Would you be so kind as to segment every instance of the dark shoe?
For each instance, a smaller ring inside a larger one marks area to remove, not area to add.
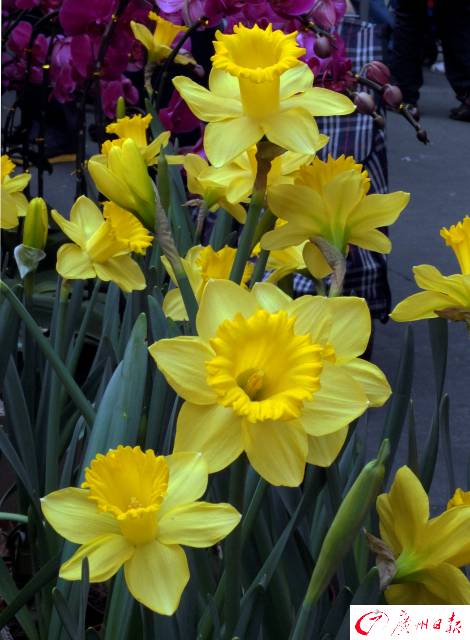
[[[470,122],[470,105],[466,104],[461,104],[458,108],[453,108],[450,112],[449,117],[454,120],[466,122]]]

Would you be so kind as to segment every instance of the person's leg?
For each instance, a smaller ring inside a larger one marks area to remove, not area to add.
[[[436,22],[442,45],[447,78],[455,93],[458,100],[462,102],[467,102],[470,109],[470,0],[436,0],[435,7]]]
[[[416,104],[419,98],[419,90],[423,82],[422,71],[422,56],[426,19],[426,0],[398,0],[396,4],[392,71],[396,81],[403,93],[404,101]]]

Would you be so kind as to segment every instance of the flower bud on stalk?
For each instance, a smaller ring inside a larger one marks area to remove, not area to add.
[[[390,444],[388,440],[384,440],[380,448],[377,459],[373,460],[366,464],[343,500],[325,537],[304,599],[294,633],[291,640],[301,640],[305,636],[311,609],[328,585],[340,562],[352,546],[370,507],[373,503],[382,485],[385,474],[385,465],[390,452]]]
[[[321,36],[316,38],[314,45],[314,51],[316,55],[320,58],[328,58],[332,53],[332,48],[331,43],[329,38],[325,36]]]
[[[117,101],[116,110],[116,119],[120,119],[125,117],[126,113],[126,104],[125,100],[123,96],[119,96]]]
[[[23,244],[27,246],[42,250],[46,244],[48,233],[48,219],[47,206],[43,198],[37,196],[29,202],[25,218],[23,233]]]
[[[391,76],[389,68],[383,63],[379,61],[372,61],[364,66],[364,74],[366,78],[375,82],[379,84],[389,84]]]
[[[401,103],[402,103],[403,99],[403,95],[401,91],[398,86],[388,84],[384,86],[383,94],[383,99],[385,103],[389,106],[393,108],[398,108]]]
[[[366,92],[358,92],[355,96],[353,100],[357,107],[357,112],[364,114],[372,114],[376,109],[376,105],[372,95]]]

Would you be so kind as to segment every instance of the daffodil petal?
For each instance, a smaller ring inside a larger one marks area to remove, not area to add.
[[[268,204],[273,213],[278,217],[301,227],[309,230],[310,236],[321,235],[322,225],[319,221],[327,215],[320,195],[312,189],[306,186],[302,185],[279,184],[268,189]],[[285,227],[280,227],[280,231]]]
[[[96,272],[90,259],[87,253],[78,246],[74,244],[67,243],[61,246],[57,253],[57,259],[56,270],[64,279],[87,279],[96,277]]]
[[[423,552],[433,558],[433,563],[446,562],[459,567],[470,564],[470,537],[467,535],[470,527],[470,508],[463,508],[461,509],[446,510],[438,516],[429,521],[426,533],[428,534],[423,542]]]
[[[86,243],[86,239],[81,228],[80,228],[78,224],[72,222],[66,219],[60,214],[55,210],[51,210],[51,216],[56,223],[66,236],[72,240],[76,244],[84,247]],[[103,224],[103,218],[102,221]]]
[[[250,463],[260,476],[275,486],[287,486],[294,487],[299,485],[303,480],[308,450],[307,437],[299,422],[292,420],[283,422],[274,422],[269,421],[253,423],[243,422],[243,439],[244,447]]]
[[[236,117],[242,115],[242,109],[241,102],[231,97],[218,95],[195,82],[184,76],[178,76],[173,79],[173,84],[192,112],[201,120],[212,123],[232,117]]]
[[[301,243],[311,236],[311,226],[301,226],[295,223],[288,223],[280,227],[263,235],[260,242],[262,249],[271,250],[281,250]]]
[[[130,24],[134,37],[149,51],[153,50],[153,38],[152,34],[148,28],[144,25],[131,20]]]
[[[263,131],[257,121],[245,116],[238,117],[219,121],[212,121],[206,126],[204,134],[204,148],[209,161],[216,167],[220,167],[229,162],[238,156],[260,140],[263,135]]]
[[[82,573],[82,563],[85,556],[89,561],[90,582],[102,582],[107,580],[117,573],[123,564],[131,557],[134,552],[134,548],[122,535],[114,534],[107,534],[99,537],[81,546],[70,559],[63,564],[60,569],[59,576],[64,579],[69,580],[80,580]]]
[[[437,566],[429,568],[413,576],[414,580],[419,583],[442,604],[463,605],[470,605],[470,582],[464,573],[460,569],[450,564],[444,563]],[[426,600],[416,604],[430,604]]]
[[[220,471],[236,460],[243,450],[241,430],[241,418],[235,415],[232,410],[216,404],[208,406],[197,405],[186,402],[182,406],[178,418],[176,435],[174,447],[174,452],[189,451],[202,451],[208,465],[209,473]]]
[[[212,67],[209,77],[209,90],[218,96],[224,99],[228,98],[233,99],[238,102],[241,100],[240,93],[239,83],[237,78],[224,70]],[[241,113],[241,107],[239,112]]]
[[[232,319],[236,314],[241,313],[246,318],[253,314],[257,309],[257,305],[256,298],[249,292],[233,282],[224,280],[210,280],[207,284],[202,295],[196,320],[198,333],[204,340],[208,340],[213,337],[221,323],[228,319]]]
[[[401,549],[412,550],[419,546],[422,535],[429,517],[429,502],[428,497],[418,478],[407,466],[403,466],[397,471],[389,493],[380,495],[377,499],[377,509],[380,519],[380,530],[382,539],[392,539],[395,548],[398,544]],[[391,526],[393,530],[391,537],[388,533]],[[393,520],[389,521],[392,514]]]
[[[136,202],[124,180],[123,180],[109,170],[97,157],[92,156],[87,164],[87,168],[98,190],[102,193],[109,199],[128,211],[135,211],[136,207]]]
[[[119,534],[120,530],[117,520],[113,515],[99,511],[96,507],[96,503],[88,498],[88,490],[69,487],[51,493],[41,499],[41,509],[46,519],[55,531],[64,538],[74,543],[81,544],[87,543],[105,534]]]
[[[272,115],[263,119],[261,123],[264,133],[270,141],[288,150],[304,154],[315,154],[318,147],[320,135],[317,125],[313,118],[305,110],[292,108]]]
[[[410,201],[410,194],[404,192],[398,191],[393,193],[383,194],[373,194],[366,196],[352,213],[349,218],[349,222],[356,233],[366,232],[374,228],[388,226],[395,222],[400,214]]]
[[[189,580],[190,575],[185,553],[178,545],[172,546],[166,546],[156,540],[146,545],[138,547],[132,557],[126,563],[124,568],[126,583],[131,593],[136,600],[152,610],[163,615],[172,615],[178,607],[181,596]]]
[[[318,437],[312,436],[308,436],[308,451],[307,462],[322,467],[329,467],[336,459],[343,446],[348,434],[348,426],[330,434]]]
[[[162,309],[165,315],[175,321],[187,321],[188,317],[182,296],[179,287],[168,291],[163,300]]]
[[[154,359],[159,369],[165,376],[169,383],[182,398],[194,404],[203,405],[214,403],[218,396],[207,383],[207,377],[205,363],[215,356],[210,346],[203,339],[193,336],[181,336],[175,338],[159,340],[149,347],[149,352]]]
[[[428,290],[448,295],[456,303],[464,306],[470,306],[470,299],[468,291],[464,285],[465,277],[460,274],[456,274],[452,276],[445,276],[441,274],[437,268],[431,265],[420,265],[412,267],[416,283],[421,289]]]
[[[346,362],[355,357],[362,355],[366,349],[368,344],[371,332],[371,318],[368,306],[364,299],[351,296],[345,297],[328,298],[328,304],[332,319],[331,333],[329,339],[335,350],[337,360],[341,362]]]
[[[338,92],[318,87],[312,87],[302,93],[293,96],[282,103],[291,108],[300,108],[305,110],[312,116],[324,116],[347,115],[355,111],[356,107],[352,101],[346,96]]]
[[[241,516],[233,506],[223,503],[213,504],[206,502],[193,502],[195,503],[180,506],[168,511],[159,521],[159,540],[165,544],[179,544],[191,547],[203,548],[212,546],[227,536],[239,523]]]
[[[166,456],[165,459],[169,467],[169,480],[167,493],[157,515],[161,517],[170,510],[183,504],[187,504],[199,499],[206,491],[208,480],[208,468],[207,463],[203,455],[199,452],[178,452]]]
[[[70,222],[77,225],[80,229],[85,239],[88,240],[103,223],[104,221],[103,216],[101,212],[92,200],[84,196],[80,196],[73,205],[70,212]]]
[[[390,316],[395,322],[405,322],[438,317],[435,310],[440,310],[454,306],[448,295],[432,291],[423,291],[410,296],[402,301],[395,307]]]
[[[271,313],[275,313],[287,307],[292,301],[290,297],[275,285],[270,283],[256,283],[252,290],[253,294],[257,301],[260,308],[267,310]]]
[[[341,367],[325,362],[320,378],[320,390],[315,393],[312,400],[305,403],[299,419],[308,435],[317,436],[328,435],[345,427],[365,412],[368,406],[368,400],[361,386]]]
[[[362,248],[384,254],[387,254],[391,252],[392,245],[390,239],[382,232],[377,229],[372,229],[362,232],[357,231],[353,228],[348,239],[349,244],[355,245]]]
[[[295,299],[289,305],[287,309],[289,315],[296,317],[295,328],[296,335],[306,335],[310,334],[312,342],[319,344],[326,344],[329,340],[332,322],[328,298],[321,296],[316,296],[306,295]]]
[[[320,279],[324,278],[332,273],[333,269],[327,261],[324,255],[318,246],[313,242],[306,242],[303,249],[303,258],[306,266],[309,271],[315,278]]]
[[[425,604],[429,605],[436,604],[444,604],[441,600],[428,591],[422,584],[413,582],[411,583],[392,584],[385,590],[384,595],[387,603],[393,605],[408,605]]]
[[[383,372],[375,365],[359,358],[355,358],[349,362],[342,365],[343,370],[347,372],[361,385],[365,392],[370,403],[370,407],[381,407],[388,399],[392,392],[389,384]]]
[[[102,263],[94,263],[97,277],[104,281],[113,281],[125,292],[130,292],[134,290],[141,290],[145,289],[146,285],[145,277],[139,265],[128,255],[122,255],[110,259]]]
[[[280,96],[283,103],[288,98],[296,94],[304,92],[312,88],[314,79],[313,74],[307,64],[299,64],[283,72],[280,77]]]

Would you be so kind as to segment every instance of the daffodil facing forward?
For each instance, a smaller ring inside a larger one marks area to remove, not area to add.
[[[321,238],[343,255],[347,255],[350,244],[381,253],[390,253],[391,241],[377,228],[394,223],[409,201],[409,194],[402,192],[368,195],[370,181],[366,172],[351,157],[334,159],[330,156],[325,163],[317,158],[310,165],[302,167],[294,178],[294,184],[275,184],[268,192],[268,204],[273,213],[288,223],[262,236],[261,247],[271,250],[281,249],[307,241],[303,253],[308,268],[315,277],[321,278],[331,273],[332,268],[315,242]]]
[[[470,604],[470,583],[465,575],[459,568],[470,563],[470,506],[449,509],[437,517],[430,519],[428,497],[419,480],[406,465],[398,470],[389,493],[380,495],[377,500],[377,510],[379,515],[381,538],[391,550],[396,559],[396,573],[390,586],[384,592],[388,603],[400,605],[433,604]]]
[[[86,470],[82,488],[70,487],[53,492],[41,500],[42,510],[47,521],[65,539],[81,545],[72,557],[61,566],[60,577],[67,580],[80,580],[83,559],[88,558],[91,582],[108,581],[123,565],[126,583],[134,598],[152,610],[164,615],[171,615],[176,611],[183,591],[190,577],[187,559],[181,545],[192,547],[210,547],[228,535],[240,521],[240,514],[230,505],[197,501],[206,491],[208,477],[207,466],[201,453],[178,453],[167,456],[158,456],[151,450],[143,451],[138,447],[120,446],[104,455],[98,454]]]
[[[122,146],[125,139],[130,138],[135,142],[146,164],[149,166],[156,164],[161,149],[167,145],[170,137],[170,131],[164,131],[157,136],[151,143],[147,143],[147,131],[152,118],[151,113],[144,116],[139,114],[134,116],[125,116],[108,125],[105,131],[116,135],[118,139],[106,140],[101,147],[101,153],[106,156],[113,146]]]
[[[155,209],[156,205],[154,187],[149,175],[147,166],[136,141],[132,138],[125,138],[118,144],[112,144],[106,155],[102,154],[93,156],[88,160],[87,168],[98,190],[120,207],[131,212],[141,220],[148,229],[155,230]]]
[[[440,317],[456,321],[465,321],[470,330],[470,219],[467,215],[464,220],[450,227],[441,229],[441,234],[447,245],[452,247],[459,263],[462,273],[448,276],[443,275],[436,267],[429,265],[421,265],[413,267],[414,276],[416,283],[423,291],[412,295],[398,304],[390,315],[393,320],[401,322]]]
[[[23,173],[13,177],[9,176],[14,171],[15,165],[7,155],[1,155],[0,177],[1,183],[1,195],[2,209],[0,219],[0,228],[8,230],[14,229],[18,226],[19,222],[18,218],[25,215],[27,210],[28,202],[23,193],[31,178],[31,174]]]
[[[130,22],[131,28],[135,38],[144,46],[148,54],[148,60],[153,63],[159,64],[169,57],[172,52],[172,45],[178,35],[187,31],[189,27],[175,24],[166,20],[152,11],[149,11],[148,18],[156,24],[153,33],[143,24],[132,21]],[[179,64],[197,63],[193,58],[186,50],[182,50],[176,55],[175,62]]]
[[[229,279],[236,253],[236,249],[226,246],[216,252],[211,246],[204,246],[199,245],[191,248],[181,262],[197,301],[199,302],[207,282],[212,279]],[[169,290],[163,301],[163,310],[166,315],[174,320],[188,320],[186,309],[179,288]],[[242,286],[246,285],[253,272],[253,264],[247,263],[242,278]],[[173,283],[177,287],[177,282],[172,268],[167,258],[163,256],[162,261]]]
[[[64,279],[85,279],[98,277],[104,281],[113,281],[125,292],[144,289],[146,285],[144,275],[137,263],[130,256],[131,251],[143,254],[152,242],[152,238],[136,217],[112,203],[105,203],[103,214],[90,199],[82,196],[75,201],[70,213],[70,220],[66,219],[56,211],[52,211],[51,215],[60,228],[73,242],[61,246],[57,255],[57,271]]]
[[[391,391],[381,371],[358,357],[365,350],[370,334],[370,315],[365,302],[357,298],[329,299],[307,295],[294,301],[272,284],[259,282],[249,291],[229,281],[211,279],[204,288],[197,316],[198,337],[187,336],[157,341],[150,348],[150,353],[170,384],[185,401],[178,416],[175,451],[196,450],[204,453],[211,473],[225,468],[245,450],[251,464],[261,476],[274,485],[298,486],[303,479],[306,461],[328,467],[337,455],[345,440],[349,423],[363,413],[369,405],[382,405]]]
[[[308,66],[298,59],[306,52],[296,42],[296,32],[285,34],[279,30],[273,30],[271,24],[264,30],[256,25],[250,29],[241,24],[234,27],[234,34],[216,33],[215,51],[208,89],[183,76],[174,77],[173,83],[194,114],[207,123],[204,136],[204,148],[211,163],[216,166],[222,166],[261,140],[263,136],[283,148],[304,154],[315,154],[315,149],[321,146],[318,128],[312,116],[345,115],[353,112],[355,107],[348,97],[326,89],[313,87],[313,75]]]

